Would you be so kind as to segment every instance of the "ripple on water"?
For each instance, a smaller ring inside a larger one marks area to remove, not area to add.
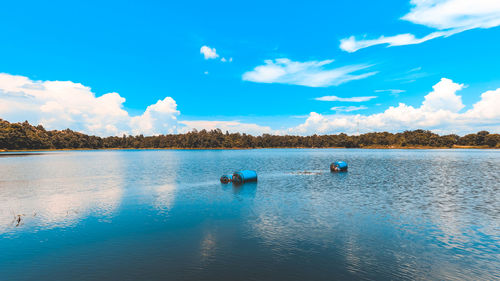
[[[47,153],[40,157],[1,157],[0,162],[0,274],[10,280],[32,279],[41,276],[51,279],[70,279],[75,280],[116,278],[179,279],[247,279],[252,280],[303,279],[381,279],[488,280],[500,278],[500,151],[430,150],[265,149],[237,151],[102,151]],[[240,186],[219,184],[220,175],[244,168],[255,169],[259,174],[259,182]],[[349,163],[349,173],[329,173],[329,163],[342,159]]]

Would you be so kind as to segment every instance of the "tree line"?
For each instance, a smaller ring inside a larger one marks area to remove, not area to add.
[[[246,134],[223,132],[219,129],[209,131],[205,130],[198,131],[194,130],[188,133],[151,136],[138,135],[134,136],[129,135],[105,137],[92,136],[70,130],[46,130],[42,125],[34,126],[25,121],[21,123],[13,123],[0,119],[0,149],[11,150],[42,149],[96,149],[119,148],[281,148],[315,148],[338,147],[352,148],[375,147],[440,147],[473,146],[500,148],[500,135],[482,131],[475,134],[469,134],[461,137],[455,134],[439,135],[427,130],[421,130],[405,131],[401,133],[377,132],[351,136],[343,133],[332,135],[319,135],[305,136],[264,134],[260,136],[254,136]]]

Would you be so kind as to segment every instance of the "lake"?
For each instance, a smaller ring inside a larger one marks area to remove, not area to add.
[[[489,280],[500,279],[500,150],[373,150],[351,149],[258,149],[254,150],[118,150],[49,152],[35,155],[3,155],[0,160],[0,280],[358,280],[362,279],[379,280]],[[220,184],[219,176],[240,169],[252,169],[258,171],[259,181],[238,186]],[[345,160],[349,165],[348,173],[330,173],[329,164],[337,160]]]

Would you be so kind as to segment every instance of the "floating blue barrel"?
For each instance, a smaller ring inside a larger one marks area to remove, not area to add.
[[[229,175],[225,175],[221,176],[220,180],[222,184],[223,183],[226,184],[232,181],[232,179],[233,175],[227,174]]]
[[[234,172],[232,178],[232,182],[236,184],[241,184],[246,182],[250,182],[257,181],[257,175],[256,171],[250,170],[241,170],[243,171]]]
[[[336,161],[330,165],[330,170],[333,172],[342,172],[347,171],[348,167],[347,163],[343,161]]]

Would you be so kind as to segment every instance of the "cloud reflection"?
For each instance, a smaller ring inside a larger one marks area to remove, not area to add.
[[[175,198],[176,184],[174,183],[168,183],[163,185],[157,186],[152,188],[155,195],[152,203],[154,207],[158,210],[167,212],[173,208],[175,202]]]
[[[0,168],[4,168],[3,181],[0,182],[0,234],[28,230],[35,231],[41,229],[72,226],[88,216],[111,217],[119,207],[124,192],[121,174],[120,160],[110,154],[104,162],[98,172],[90,172],[90,167],[99,165],[86,158],[75,160],[74,156],[58,155],[50,158],[38,159],[27,157],[16,162],[0,163]],[[112,171],[116,171],[114,176],[105,176]],[[25,165],[28,160],[31,165]]]

